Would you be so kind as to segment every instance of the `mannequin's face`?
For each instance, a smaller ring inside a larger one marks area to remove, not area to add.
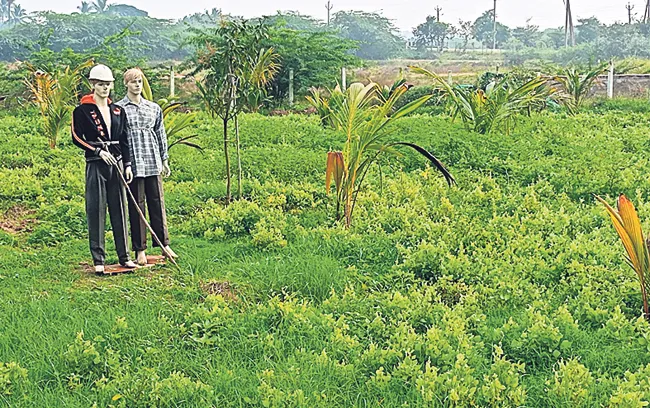
[[[93,86],[94,91],[95,95],[96,95],[102,98],[108,98],[108,97],[113,86],[113,82],[97,81]]]
[[[134,95],[141,95],[143,87],[143,81],[141,77],[139,77],[130,81],[126,84],[128,93]]]

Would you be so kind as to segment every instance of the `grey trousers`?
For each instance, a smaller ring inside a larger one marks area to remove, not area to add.
[[[164,201],[164,195],[161,175],[156,176],[144,177],[136,177],[129,186],[132,193],[135,198],[142,213],[145,214],[145,202],[148,209],[150,224],[154,232],[164,246],[168,246],[170,242],[167,226],[166,211]],[[129,200],[129,215],[131,231],[132,247],[134,251],[144,251],[147,247],[147,228],[145,224],[141,219],[134,204]],[[152,243],[154,247],[159,246],[154,239]]]
[[[130,260],[128,251],[127,238],[125,191],[116,168],[106,164],[101,160],[86,162],[86,184],[85,189],[86,209],[89,237],[90,249],[94,265],[103,265],[105,261],[105,231],[106,211],[108,207],[117,255],[121,264]],[[118,162],[118,166],[122,167],[122,163]]]

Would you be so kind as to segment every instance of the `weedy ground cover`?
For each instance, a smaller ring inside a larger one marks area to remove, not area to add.
[[[593,198],[594,193],[611,200],[622,192],[633,200],[643,221],[650,218],[648,117],[636,103],[601,104],[574,117],[543,112],[521,120],[510,134],[474,134],[442,117],[414,116],[397,121],[399,139],[421,144],[448,165],[459,185],[451,188],[415,154],[382,163],[382,178],[375,170],[358,199],[355,224],[348,230],[335,222],[335,200],[324,193],[326,151],[340,149],[345,140],[320,126],[318,117],[244,115],[241,120],[245,199],[224,207],[225,177],[218,126],[201,113],[192,130],[205,153],[181,145],[171,150],[172,176],[165,185],[171,235],[181,258],[182,273],[163,268],[107,279],[84,273],[81,263],[88,261],[83,202],[83,158],[67,138],[53,151],[38,130],[37,112],[0,111],[0,226],[10,216],[23,227],[17,232],[0,231],[0,405],[15,407],[50,407],[369,406],[512,406],[553,407],[640,406],[650,399],[650,326],[641,316],[642,305],[636,277],[623,261],[623,250],[604,210]]]

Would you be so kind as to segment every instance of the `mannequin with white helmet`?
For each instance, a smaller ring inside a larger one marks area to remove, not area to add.
[[[103,274],[105,257],[105,221],[107,207],[109,213],[119,262],[123,267],[136,268],[135,264],[130,260],[127,242],[126,217],[126,196],[118,171],[123,171],[125,179],[130,183],[133,178],[130,155],[129,142],[126,131],[126,113],[120,106],[113,104],[109,97],[115,79],[109,67],[100,64],[93,67],[90,72],[89,80],[94,93],[82,97],[80,105],[74,109],[72,124],[73,143],[85,151],[86,167],[86,184],[85,195],[90,247],[96,274]]]

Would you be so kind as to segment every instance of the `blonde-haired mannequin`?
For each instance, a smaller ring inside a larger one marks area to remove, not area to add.
[[[124,83],[127,89],[127,96],[117,103],[125,109],[129,117],[128,136],[131,143],[131,154],[134,170],[134,181],[130,186],[131,191],[136,199],[138,206],[144,214],[146,205],[148,209],[151,226],[164,247],[163,254],[178,257],[169,246],[169,236],[167,227],[162,180],[161,176],[168,177],[171,173],[168,162],[167,141],[161,108],[153,102],[147,100],[142,97],[143,83],[143,72],[137,68],[133,68],[126,71],[124,75]],[[146,226],[140,218],[134,203],[129,203],[129,216],[130,220],[132,245],[136,253],[136,260],[138,264],[145,265],[147,261],[145,250],[147,241],[146,236]],[[158,245],[154,240],[153,245]]]

